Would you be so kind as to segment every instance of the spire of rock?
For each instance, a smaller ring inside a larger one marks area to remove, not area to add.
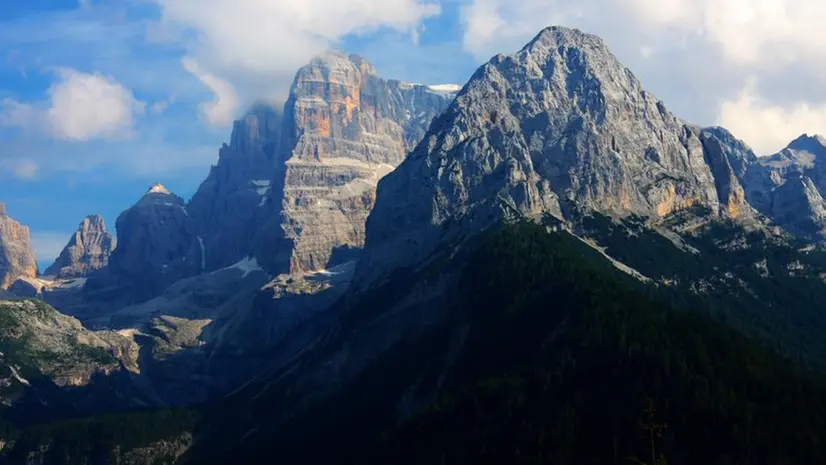
[[[34,252],[31,245],[29,228],[18,223],[7,215],[4,204],[0,204],[0,290],[5,290],[18,279],[25,278],[34,278],[38,275]]]
[[[53,276],[63,279],[85,277],[107,266],[111,254],[115,247],[115,238],[108,232],[103,218],[98,215],[89,215],[82,221],[64,249],[54,263],[46,270],[45,275]]]

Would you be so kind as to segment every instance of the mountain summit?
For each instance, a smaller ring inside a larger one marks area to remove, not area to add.
[[[477,232],[512,211],[535,219],[545,214],[566,218],[574,206],[620,216],[635,215],[656,219],[692,205],[702,205],[719,214],[736,215],[748,213],[741,188],[722,147],[712,147],[713,134],[701,138],[702,130],[675,117],[623,66],[598,37],[573,29],[554,27],[543,30],[519,52],[511,56],[498,55],[478,70],[445,113],[435,121],[425,137],[403,164],[379,183],[377,204],[368,221],[366,255],[361,271],[368,274],[429,255],[445,239]]]
[[[43,274],[63,279],[83,277],[106,267],[110,256],[115,247],[115,238],[108,232],[103,218],[98,215],[90,215],[83,220],[69,242],[54,263]]]
[[[365,58],[333,51],[317,57],[297,72],[283,111],[260,105],[234,125],[231,143],[222,147],[218,162],[191,201],[188,209],[205,244],[208,270],[227,267],[251,255],[272,274],[293,273],[323,269],[351,259],[364,242],[364,221],[372,208],[377,181],[395,168],[422,137],[431,121],[446,107],[455,94],[451,88],[411,84],[379,78],[374,67]]]

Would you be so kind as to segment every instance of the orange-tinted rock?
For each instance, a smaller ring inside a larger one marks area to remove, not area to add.
[[[34,252],[31,245],[29,228],[22,225],[6,215],[4,205],[0,203],[0,289],[8,289],[10,285],[20,278],[33,278],[37,276],[37,268]]]

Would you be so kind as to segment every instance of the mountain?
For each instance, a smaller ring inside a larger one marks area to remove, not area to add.
[[[826,300],[826,255],[822,249],[766,226],[771,222],[748,202],[748,172],[760,163],[751,150],[722,128],[700,128],[681,121],[650,95],[599,39],[575,30],[549,27],[513,56],[497,56],[480,68],[399,167],[379,182],[375,206],[367,221],[365,245],[349,288],[323,315],[336,315],[323,332],[308,340],[286,365],[280,361],[228,396],[215,411],[200,457],[208,464],[278,457],[284,463],[366,462],[362,450],[433,407],[422,435],[435,442],[429,431],[451,432],[445,444],[419,456],[423,462],[518,456],[520,450],[541,450],[546,456],[526,455],[525,463],[575,463],[578,452],[594,463],[620,463],[620,453],[640,454],[632,444],[647,395],[666,405],[686,442],[668,452],[692,458],[674,463],[723,463],[728,449],[694,433],[722,421],[737,457],[749,457],[749,444],[765,444],[767,452],[797,462],[825,455],[815,440],[796,452],[786,441],[770,439],[774,405],[757,392],[781,392],[787,377],[775,368],[785,366],[815,399],[824,387],[818,374],[797,371],[796,363],[823,372],[826,349],[819,335],[826,327],[819,309]],[[733,394],[735,416],[709,393],[685,415],[679,412],[695,391],[692,379],[706,387]],[[710,374],[719,370],[736,370],[736,374],[712,388]],[[556,419],[529,421],[531,408],[541,406]],[[406,449],[390,449],[385,463],[407,460]],[[714,351],[731,355],[722,367],[710,368]],[[794,428],[823,424],[823,415],[814,413]],[[398,445],[412,448],[417,436],[401,434]],[[569,451],[567,457],[549,458],[554,449]],[[613,426],[601,430],[600,411]],[[826,430],[818,426],[812,437],[824,437]],[[764,419],[744,427],[750,415]],[[508,430],[494,430],[496,423],[508,423]],[[783,355],[765,355],[766,345]],[[692,311],[699,320],[677,316]],[[714,421],[695,412],[713,412]],[[479,397],[493,391],[493,402]]]
[[[826,415],[821,405],[826,393],[826,316],[826,248],[775,227],[817,234],[820,138],[804,137],[776,156],[763,160],[723,128],[698,128],[672,115],[615,58],[600,39],[573,29],[547,28],[515,55],[498,55],[480,68],[454,99],[453,88],[383,81],[362,58],[332,54],[319,57],[298,73],[283,113],[261,105],[234,126],[232,139],[189,207],[160,185],[118,219],[118,245],[106,271],[90,278],[84,292],[106,296],[130,295],[129,304],[84,320],[121,329],[118,335],[137,344],[141,386],[166,405],[204,401],[196,443],[178,463],[664,463],[688,465],[738,463],[822,463],[826,458]],[[99,451],[94,446],[111,438],[45,431],[12,449],[28,456],[46,448],[72,464],[63,450]],[[174,445],[182,430],[175,428],[167,443]]]
[[[106,267],[110,256],[115,247],[115,238],[107,232],[106,226],[102,217],[98,215],[92,215],[85,218],[80,224],[77,230],[54,263],[43,273],[48,276],[53,276],[60,279],[66,279],[86,277],[90,274]]]
[[[280,112],[266,105],[257,105],[242,119],[234,123],[230,142],[220,149],[218,162],[210,171],[189,203],[187,208],[205,245],[206,255],[205,265],[207,270],[214,270],[229,266],[252,255],[250,244],[255,234],[260,209],[264,206],[269,192],[269,187],[276,173],[279,161],[280,135],[283,123]]]
[[[34,278],[38,275],[34,252],[31,245],[29,229],[7,216],[5,205],[0,202],[0,290],[6,290],[17,280],[21,278]]]
[[[204,270],[206,256],[202,241],[196,234],[183,200],[159,184],[154,184],[135,205],[121,213],[116,222],[117,236],[117,246],[110,256],[106,272],[91,277],[83,289],[90,300],[141,302],[158,295],[167,287],[178,280],[198,274]]]
[[[822,198],[826,193],[826,138],[819,136],[810,136],[805,134],[791,142],[785,149],[774,155],[751,161],[739,176],[746,189],[747,200],[755,208],[789,232],[804,237],[818,241],[826,240],[826,204]]]
[[[320,270],[352,259],[364,240],[364,222],[372,207],[376,183],[403,160],[407,151],[418,142],[432,119],[446,107],[456,92],[452,87],[415,85],[380,78],[371,64],[361,57],[331,51],[317,58],[297,72],[288,98],[282,112],[263,105],[257,106],[242,120],[235,123],[230,144],[221,149],[219,161],[187,207],[205,244],[208,270],[221,269],[252,256],[272,275]]]
[[[564,220],[577,209],[594,210],[622,217],[636,215],[655,220],[696,204],[709,208],[715,215],[742,216],[751,214],[741,186],[716,139],[671,114],[662,103],[644,89],[631,72],[620,63],[599,38],[574,30],[556,27],[546,29],[514,56],[497,55],[475,73],[448,109],[432,125],[424,139],[398,168],[380,182],[375,208],[368,221],[366,250],[357,274],[364,279],[430,255],[443,241],[478,232],[512,212],[535,219],[548,214]]]

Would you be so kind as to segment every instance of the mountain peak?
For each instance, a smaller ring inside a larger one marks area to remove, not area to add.
[[[548,48],[554,45],[567,44],[576,45],[587,44],[598,45],[607,49],[602,39],[598,36],[586,33],[578,29],[559,26],[550,26],[540,31],[522,50],[533,49],[537,47],[543,47]]]
[[[115,247],[115,238],[108,232],[103,218],[99,215],[93,214],[84,218],[62,251],[60,255],[44,274],[63,279],[85,277],[107,266],[109,258]]]
[[[0,202],[0,217],[6,216],[6,207],[4,203],[2,202]]]
[[[810,135],[805,133],[793,141],[787,146],[788,149],[806,151],[814,154],[826,152],[826,137],[819,135]]]
[[[303,75],[302,71],[321,70],[326,74],[347,74],[355,72],[363,76],[370,75],[376,76],[377,72],[373,64],[363,57],[355,54],[348,54],[340,50],[334,49],[330,49],[314,57],[308,65],[299,70],[299,76]]]
[[[102,216],[98,214],[92,214],[85,217],[81,223],[81,227],[87,226],[92,227],[96,229],[101,229],[105,231],[106,229],[105,222]]]
[[[163,184],[157,183],[151,186],[148,190],[146,194],[146,195],[155,194],[172,195],[172,192],[167,189]]]

